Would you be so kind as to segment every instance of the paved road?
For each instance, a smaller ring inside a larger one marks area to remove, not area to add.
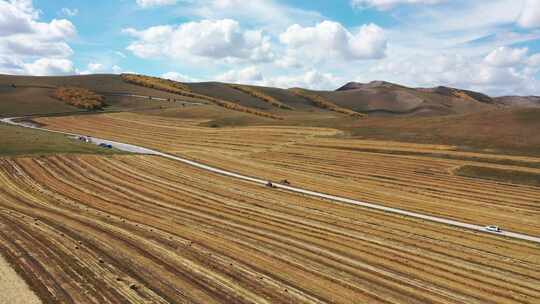
[[[540,237],[537,237],[524,234],[507,231],[495,232],[486,231],[485,227],[483,226],[453,220],[404,210],[356,200],[317,192],[290,186],[278,184],[273,184],[276,188],[337,202],[365,207],[382,211],[444,224],[494,235],[498,235],[533,242],[540,244]],[[92,142],[98,145],[102,143],[110,144],[115,148],[119,150],[133,153],[153,155],[159,156],[181,162],[211,172],[259,184],[266,185],[268,181],[224,170],[186,159],[154,150],[138,146],[104,139],[92,138]],[[5,118],[0,120],[2,122],[13,125],[35,129],[77,137],[81,135],[73,133],[54,131],[38,127],[25,122],[15,122],[16,118]],[[485,223],[489,225],[494,223]]]

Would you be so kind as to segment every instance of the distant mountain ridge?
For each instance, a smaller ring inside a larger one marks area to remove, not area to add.
[[[431,88],[413,88],[385,81],[376,80],[368,83],[352,82],[347,83],[334,92],[338,92],[355,91],[360,96],[362,91],[366,93],[369,92],[391,90],[406,90],[410,92],[429,93],[449,97],[499,106],[508,107],[531,108],[536,108],[540,107],[540,96],[510,96],[492,97],[482,93],[469,90],[455,88],[444,86],[439,86]]]
[[[326,91],[304,90],[311,94],[319,96],[329,103],[341,108],[374,116],[405,116],[409,117],[438,116],[475,113],[503,108],[540,108],[540,97],[522,96],[490,97],[482,93],[443,86],[431,88],[412,88],[385,81],[374,81],[367,83],[350,82],[334,91]],[[85,88],[95,91],[115,94],[120,93],[169,98],[176,98],[170,93],[127,83],[118,75],[98,75],[43,77],[0,75],[0,96],[4,102],[0,102],[0,115],[28,113],[66,112],[76,110],[51,98],[51,90],[60,86],[73,86]],[[216,82],[202,82],[198,83],[182,83],[194,93],[226,100],[232,103],[270,113],[287,116],[292,113],[326,113],[328,109],[322,109],[311,101],[294,94],[294,90],[248,85],[247,87],[278,101],[290,110],[283,112],[259,98],[236,89],[231,84]],[[135,100],[123,97],[107,96],[107,103],[119,109],[138,107],[151,107],[152,105],[142,100]]]

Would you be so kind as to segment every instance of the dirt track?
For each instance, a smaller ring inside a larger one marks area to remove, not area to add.
[[[113,303],[117,302],[190,303],[536,303],[540,298],[540,290],[535,282],[540,281],[540,249],[527,243],[506,240],[344,205],[336,205],[223,178],[161,158],[140,156],[60,156],[43,158],[1,159],[0,164],[0,222],[4,227],[0,233],[0,246],[45,303]]]

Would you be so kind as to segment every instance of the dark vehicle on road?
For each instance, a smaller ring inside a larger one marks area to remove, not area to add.
[[[99,147],[110,149],[112,149],[112,145],[110,144],[102,143],[98,145],[100,146]]]

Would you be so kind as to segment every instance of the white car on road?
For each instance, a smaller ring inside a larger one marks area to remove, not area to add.
[[[501,232],[501,230],[499,226],[491,225],[490,226],[486,226],[485,229],[490,232],[497,232],[497,233]]]

